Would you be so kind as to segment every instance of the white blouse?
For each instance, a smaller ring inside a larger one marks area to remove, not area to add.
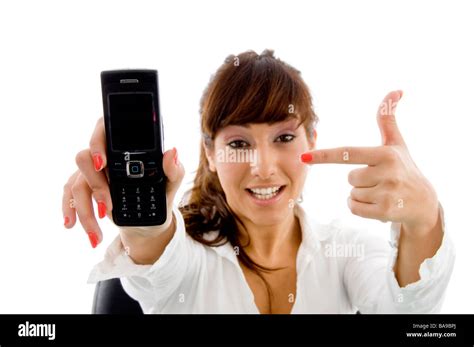
[[[371,237],[362,230],[340,227],[337,223],[321,224],[311,220],[300,205],[295,205],[295,212],[300,221],[302,232],[302,241],[297,254],[297,289],[294,297],[289,296],[289,300],[295,300],[291,313],[354,313],[358,310],[362,313],[439,313],[455,260],[454,247],[448,235],[444,233],[441,247],[433,257],[424,261],[419,268],[420,280],[400,288],[392,269],[397,256],[400,223],[391,223],[391,240],[388,244],[380,238]],[[118,235],[107,250],[104,260],[94,267],[89,277],[89,284],[112,278],[120,278],[125,291],[138,302],[145,313],[259,313],[251,290],[247,283],[233,248],[230,243],[217,247],[206,246],[192,239],[186,232],[183,217],[175,205],[173,211],[176,217],[177,229],[161,257],[153,265],[137,265],[128,256]],[[440,204],[443,232],[445,230],[443,209]]]

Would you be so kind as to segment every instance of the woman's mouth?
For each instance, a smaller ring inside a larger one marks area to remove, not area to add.
[[[277,186],[262,188],[247,188],[246,190],[249,195],[257,204],[262,205],[267,205],[277,201],[280,197],[286,186]]]

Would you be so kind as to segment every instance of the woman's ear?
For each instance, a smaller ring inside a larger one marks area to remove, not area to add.
[[[216,170],[214,158],[214,151],[209,149],[208,148],[205,143],[203,139],[202,141],[202,145],[205,151],[205,154],[209,164],[209,170],[212,172],[216,172]]]

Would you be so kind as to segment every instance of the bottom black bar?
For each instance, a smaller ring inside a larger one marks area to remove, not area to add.
[[[0,347],[19,345],[80,345],[128,344],[132,345],[155,344],[242,344],[246,343],[267,344],[285,344],[292,345],[305,343],[316,344],[345,344],[349,345],[366,344],[474,346],[474,315],[271,315],[117,315],[0,315]]]

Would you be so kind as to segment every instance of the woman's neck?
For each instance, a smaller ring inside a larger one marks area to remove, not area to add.
[[[245,232],[241,233],[241,245],[247,245],[249,236],[251,241],[245,248],[246,253],[251,257],[251,259],[261,265],[268,267],[283,267],[287,266],[289,262],[293,262],[302,239],[300,224],[298,219],[293,213],[282,223],[271,225],[257,225],[249,221],[245,225],[248,235]]]

